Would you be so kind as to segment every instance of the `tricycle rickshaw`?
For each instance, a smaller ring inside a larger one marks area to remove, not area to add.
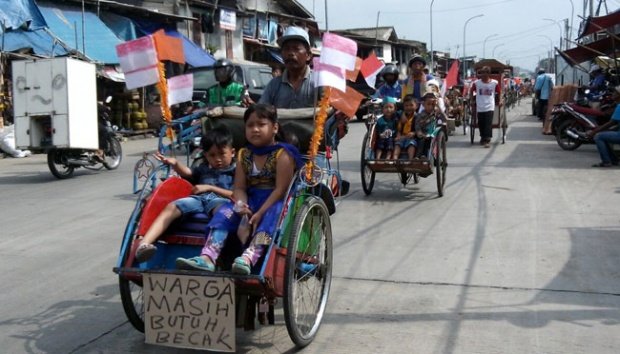
[[[370,195],[374,186],[375,178],[376,173],[398,173],[400,181],[403,185],[407,185],[412,179],[416,185],[419,181],[419,176],[424,178],[434,173],[436,175],[437,189],[439,197],[443,197],[447,165],[446,145],[447,139],[447,128],[444,122],[439,121],[431,138],[428,151],[419,159],[410,160],[402,158],[403,154],[396,159],[392,160],[388,159],[376,159],[374,147],[377,139],[377,134],[375,129],[378,117],[376,111],[367,119],[367,131],[364,136],[362,144],[361,155],[361,173],[362,187],[366,195]],[[375,105],[381,104],[376,100]]]
[[[276,299],[281,297],[286,327],[290,337],[297,347],[303,347],[310,343],[316,335],[324,313],[330,288],[332,264],[332,241],[330,217],[336,210],[335,198],[342,185],[338,172],[330,167],[330,149],[328,141],[315,158],[310,181],[306,179],[305,167],[300,170],[291,183],[279,218],[277,230],[262,260],[253,267],[250,275],[239,275],[229,272],[234,258],[239,255],[243,246],[237,237],[229,237],[214,272],[175,270],[175,258],[197,256],[205,241],[207,215],[199,214],[174,222],[157,243],[158,250],[154,257],[142,264],[134,260],[136,247],[140,244],[137,235],[143,235],[158,214],[170,201],[189,195],[191,186],[188,182],[171,174],[167,166],[143,162],[136,165],[145,170],[136,174],[143,181],[138,200],[126,227],[115,271],[119,277],[120,294],[125,312],[131,324],[140,331],[153,327],[153,317],[147,318],[150,305],[144,297],[149,290],[146,281],[156,274],[197,279],[226,279],[234,283],[234,325],[249,330],[254,329],[257,316],[260,324],[274,324]],[[286,130],[295,132],[300,142],[300,151],[306,151],[313,129],[313,109],[279,110],[279,121]],[[209,117],[196,113],[184,119],[203,119],[203,129],[208,129],[224,124],[233,134],[235,147],[244,146],[243,107],[225,107],[220,117]],[[333,130],[326,127],[326,136]],[[223,349],[234,351],[234,346]],[[207,346],[201,349],[214,349]]]
[[[502,86],[503,79],[505,71],[511,71],[513,66],[506,65],[494,59],[484,59],[477,62],[474,66],[476,72],[484,66],[488,66],[491,70],[489,77],[497,81],[500,88],[500,97],[502,97],[505,93]],[[493,116],[492,125],[493,129],[501,129],[502,133],[502,145],[506,142],[507,121],[506,114],[506,109],[505,105],[495,106],[495,111]],[[474,104],[470,103],[471,110],[470,129],[470,141],[473,145],[475,138],[475,130],[478,128],[477,113],[474,108]],[[475,95],[470,95],[470,100],[475,100]]]

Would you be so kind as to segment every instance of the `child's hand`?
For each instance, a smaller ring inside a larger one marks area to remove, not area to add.
[[[158,152],[157,152],[153,155],[155,159],[161,162],[166,165],[175,166],[179,163],[178,162],[175,158],[168,158]]]
[[[249,221],[249,224],[253,226],[253,227],[254,232],[262,220],[263,214],[259,212],[257,212],[252,215]]]
[[[191,194],[195,195],[199,194],[208,193],[212,191],[212,186],[207,184],[202,184],[204,185],[197,185],[193,186],[191,193]]]

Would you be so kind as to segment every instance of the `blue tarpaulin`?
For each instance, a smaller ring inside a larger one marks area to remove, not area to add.
[[[45,57],[64,56],[68,54],[68,52],[54,40],[54,38],[43,29],[39,29],[34,31],[24,30],[7,31],[2,39],[3,47],[1,50],[7,52],[13,52],[27,48],[31,48],[35,54]]]
[[[37,6],[33,0],[0,0],[0,22],[5,29],[21,29],[25,30],[30,29],[38,29],[46,26],[45,21]]]
[[[85,10],[83,20],[81,9],[59,5],[44,4],[38,6],[51,32],[68,46],[81,52],[89,58],[100,63],[111,64],[115,64],[119,62],[116,53],[116,45],[123,42],[93,13]],[[85,24],[84,29],[84,39],[82,36],[82,20]]]

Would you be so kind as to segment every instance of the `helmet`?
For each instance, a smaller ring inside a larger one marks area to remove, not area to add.
[[[416,54],[410,59],[408,63],[408,67],[411,67],[412,64],[416,62],[418,62],[422,63],[423,66],[426,66],[426,62],[422,57],[422,56]]]
[[[221,82],[227,82],[232,80],[234,75],[235,68],[233,62],[228,59],[218,59],[214,65],[216,81]]]
[[[382,77],[385,77],[385,75],[392,74],[396,76],[396,78],[398,78],[399,72],[398,68],[393,64],[387,64],[384,68],[381,73]]]

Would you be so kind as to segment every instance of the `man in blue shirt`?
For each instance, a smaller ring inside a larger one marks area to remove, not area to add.
[[[308,32],[301,28],[292,26],[287,28],[283,36],[278,39],[278,43],[280,47],[285,66],[284,72],[281,76],[273,78],[267,85],[258,103],[270,104],[278,108],[282,108],[293,109],[298,108],[313,107],[315,103],[315,85],[309,63],[312,57]]]
[[[537,94],[537,98],[538,102],[537,107],[537,115],[539,119],[544,121],[546,113],[548,101],[550,97],[554,85],[552,80],[550,76],[546,74],[544,70],[542,69],[538,71],[538,75],[535,81],[535,85],[534,89]],[[537,93],[540,92],[540,94]]]
[[[613,165],[618,165],[618,158],[614,153],[611,147],[611,144],[620,144],[620,105],[617,105],[611,117],[610,121],[592,130],[587,133],[590,137],[594,136],[594,140],[598,151],[602,161],[599,163],[593,165],[593,167],[610,167]],[[613,98],[616,103],[620,102],[620,86],[616,86],[613,94]],[[606,131],[612,128],[615,127],[615,130]]]

